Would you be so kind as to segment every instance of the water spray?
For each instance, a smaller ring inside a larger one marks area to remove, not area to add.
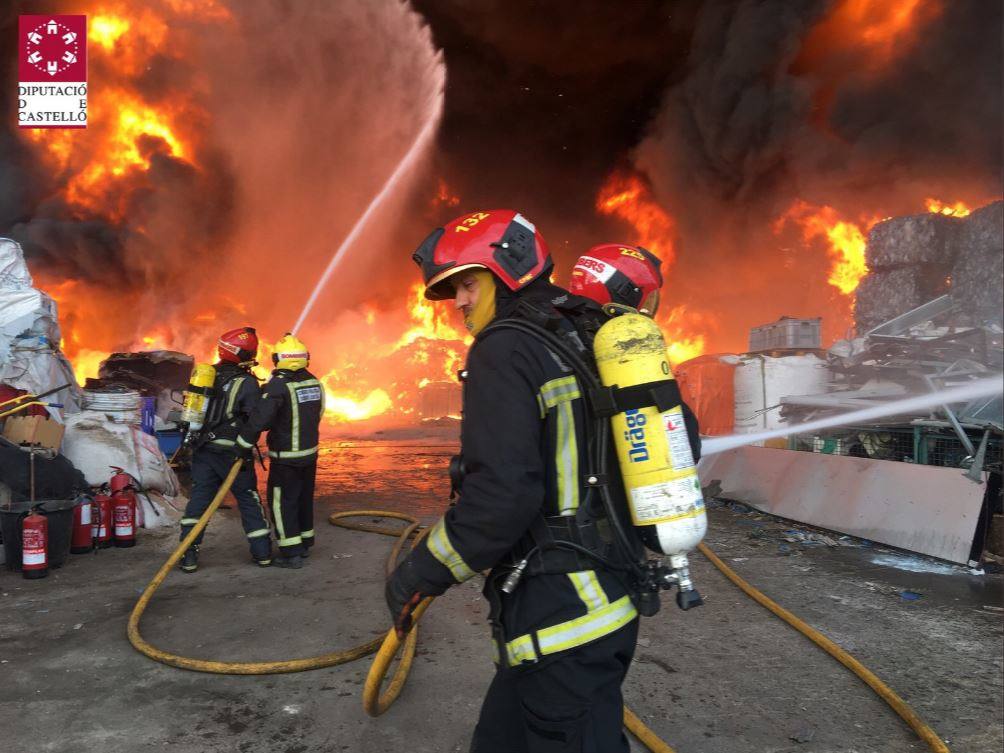
[[[319,295],[326,285],[348,249],[354,244],[371,217],[393,191],[403,176],[408,173],[429,145],[439,123],[443,108],[444,90],[440,88],[432,101],[428,118],[409,149],[376,196],[372,200],[333,255],[318,281],[292,329],[293,333],[298,333],[311,311]]]
[[[702,438],[702,456],[709,456],[757,442],[799,434],[816,432],[824,429],[855,424],[895,415],[908,414],[950,404],[998,395],[1004,392],[1002,376],[980,379],[966,384],[943,389],[926,394],[898,400],[790,426],[754,433]]]

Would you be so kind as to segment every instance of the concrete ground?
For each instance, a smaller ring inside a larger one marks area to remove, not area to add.
[[[378,720],[364,715],[359,698],[370,660],[300,674],[251,677],[199,674],[160,665],[135,652],[125,637],[126,619],[139,593],[175,544],[173,531],[143,532],[137,548],[76,556],[44,581],[25,581],[17,574],[0,571],[0,749],[10,753],[101,749],[105,753],[141,751],[276,753],[319,751],[442,753],[466,750],[481,698],[492,672],[479,583],[469,582],[438,600],[421,625],[420,653],[401,699]],[[713,509],[707,543],[745,578],[850,651],[901,695],[959,753],[999,752],[1003,744],[1001,575],[982,575],[868,546],[833,546],[805,540],[804,529],[728,505]],[[356,645],[384,632],[388,621],[382,597],[383,564],[392,539],[337,529],[323,521],[331,510],[370,507],[410,510],[431,521],[444,504],[446,446],[327,443],[319,480],[317,517],[318,545],[304,570],[258,569],[249,564],[235,510],[223,510],[210,526],[198,574],[171,573],[143,620],[142,633],[153,645],[192,657],[252,661],[310,656]],[[926,747],[892,711],[848,671],[736,589],[698,554],[691,567],[706,604],[683,614],[668,597],[659,616],[643,620],[637,656],[624,688],[628,705],[680,753],[844,753],[924,751]]]

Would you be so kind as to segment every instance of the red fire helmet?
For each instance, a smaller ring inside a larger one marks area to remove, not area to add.
[[[568,290],[574,294],[590,298],[601,304],[614,303],[629,306],[649,315],[654,315],[659,304],[659,293],[663,280],[660,270],[661,260],[643,247],[610,243],[595,246],[578,259],[573,269]]]
[[[251,327],[241,327],[224,332],[218,340],[218,353],[220,360],[239,364],[248,363],[254,361],[258,348],[258,339],[255,329]]]
[[[503,209],[474,212],[464,215],[433,231],[418,248],[412,257],[421,269],[426,287],[425,296],[432,300],[440,300],[454,297],[454,291],[447,278],[466,269],[481,268],[489,270],[512,291],[516,291],[550,271],[553,265],[546,243],[534,224],[514,210]]]

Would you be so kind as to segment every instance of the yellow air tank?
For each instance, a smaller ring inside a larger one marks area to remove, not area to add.
[[[676,405],[662,412],[655,406],[626,410],[611,417],[611,427],[632,520],[643,542],[651,550],[670,556],[673,570],[687,572],[686,553],[697,546],[706,533],[707,521],[701,488],[680,406]],[[625,388],[674,380],[668,361],[665,341],[658,325],[649,318],[636,313],[625,313],[606,322],[595,335],[594,352],[603,386]]]
[[[188,385],[184,393],[183,406],[181,413],[181,421],[188,425],[188,431],[189,437],[203,428],[208,410],[216,374],[214,366],[202,363],[197,363],[194,368]]]

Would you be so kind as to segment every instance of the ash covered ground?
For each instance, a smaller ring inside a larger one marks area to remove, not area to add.
[[[421,626],[419,655],[405,691],[389,713],[375,720],[363,714],[360,698],[369,660],[298,674],[255,677],[219,676],[188,672],[156,664],[133,650],[126,638],[126,620],[135,600],[176,542],[174,531],[142,532],[139,547],[78,556],[44,580],[31,582],[4,570],[0,579],[0,748],[11,753],[100,749],[109,753],[166,749],[189,752],[294,753],[333,751],[442,753],[464,751],[492,670],[479,583],[471,581],[438,600]],[[907,700],[960,753],[1002,749],[1001,575],[976,576],[950,566],[848,541],[836,548],[811,540],[811,531],[749,511],[723,506],[711,510],[708,544],[745,578],[850,651]],[[235,510],[223,510],[211,524],[197,574],[171,573],[143,619],[142,634],[156,646],[192,657],[239,661],[272,660],[316,655],[362,643],[387,629],[381,575],[391,538],[331,528],[325,521],[329,511],[366,507],[404,510],[431,522],[446,505],[446,464],[456,445],[443,438],[326,441],[319,473],[316,552],[301,572],[251,567]],[[795,751],[810,753],[909,753],[927,747],[858,679],[736,589],[698,554],[691,564],[706,605],[684,614],[667,598],[659,616],[644,621],[635,662],[625,685],[627,704],[680,753],[751,753]]]

